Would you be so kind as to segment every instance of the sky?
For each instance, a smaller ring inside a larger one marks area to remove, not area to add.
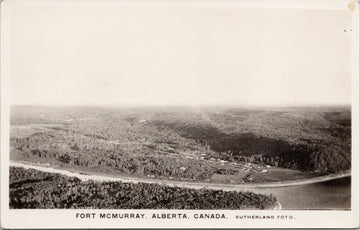
[[[66,7],[42,6],[12,7],[10,19],[10,88],[11,104],[42,105],[116,105],[127,104],[150,105],[209,105],[213,104],[264,105],[296,105],[351,104],[351,15],[347,10],[295,9],[220,7],[88,7],[82,6]]]

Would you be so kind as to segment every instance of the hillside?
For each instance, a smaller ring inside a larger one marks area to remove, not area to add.
[[[182,180],[191,180],[212,181],[228,183],[251,183],[305,178],[348,170],[351,164],[351,110],[346,107],[292,108],[251,108],[229,107],[136,107],[129,108],[81,107],[28,107],[18,106],[11,109],[11,159],[48,164],[94,172],[131,175]],[[282,171],[287,178],[280,176]]]

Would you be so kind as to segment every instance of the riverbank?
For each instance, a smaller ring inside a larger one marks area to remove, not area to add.
[[[203,189],[194,189],[174,187],[151,183],[127,183],[111,181],[95,181],[93,180],[83,181],[75,177],[69,177],[61,174],[45,172],[33,169],[26,169],[22,167],[10,167],[9,195],[10,201],[10,208],[21,209],[51,209],[55,208],[66,209],[146,209],[168,209],[227,210],[254,210],[273,209],[278,206],[276,198],[272,195],[260,194],[249,191],[239,191],[239,192]]]
[[[150,178],[141,178],[125,176],[118,177],[105,175],[90,174],[88,173],[84,174],[83,172],[72,170],[53,168],[49,166],[36,164],[27,162],[15,162],[10,162],[10,166],[18,167],[22,167],[26,169],[34,169],[45,172],[56,173],[72,177],[76,177],[84,181],[89,180],[99,181],[103,182],[112,181],[118,181],[128,183],[148,183],[165,185],[173,187],[182,187],[196,189],[202,189],[202,188],[218,190],[237,191],[255,188],[266,188],[287,187],[305,185],[324,182],[332,180],[337,179],[343,178],[351,176],[350,171],[339,174],[335,174],[323,176],[302,180],[287,181],[281,182],[277,182],[258,184],[224,184],[220,183],[200,182],[179,181],[171,180],[165,180]]]

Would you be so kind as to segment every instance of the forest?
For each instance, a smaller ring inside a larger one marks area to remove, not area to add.
[[[60,209],[92,208],[111,209],[273,209],[277,199],[271,195],[256,194],[252,192],[229,192],[218,190],[209,190],[203,189],[199,190],[165,186],[157,184],[109,182],[82,181],[77,178],[64,176],[59,174],[47,173],[31,169],[25,169],[17,167],[10,167],[10,208],[17,209],[47,209],[51,208]]]
[[[281,139],[275,139],[267,137],[258,136],[251,132],[242,133],[238,134],[234,133],[229,134],[223,133],[214,127],[198,125],[194,126],[178,123],[173,124],[158,122],[158,121],[153,124],[157,127],[162,126],[179,131],[183,137],[190,138],[196,140],[203,145],[208,147],[216,152],[210,156],[232,162],[249,162],[259,164],[263,163],[274,166],[279,167],[316,171],[324,173],[335,173],[349,169],[351,164],[351,159],[350,129],[349,125],[325,129],[334,137],[339,137],[337,142],[332,142],[335,138],[328,140],[324,140],[302,139],[302,142],[294,144]]]
[[[351,168],[351,107],[246,108],[225,106],[219,107],[101,107],[55,107],[33,106],[13,106],[11,110],[10,125],[10,161],[25,163],[96,175],[107,175],[113,177],[128,177],[178,181],[215,183],[226,184],[266,183],[308,179],[317,176],[344,172]],[[143,209],[273,209],[277,199],[271,195],[248,192],[230,192],[203,189],[199,190],[165,186],[157,184],[85,181],[56,174],[10,167],[10,208],[108,208]]]
[[[18,107],[12,107],[11,120],[12,131],[10,140],[12,148],[11,159],[52,163],[84,168],[95,171],[130,174],[140,176],[161,177],[192,180],[210,180],[213,175],[219,172],[231,171],[235,174],[244,169],[241,165],[247,163],[305,171],[323,175],[349,170],[351,163],[351,109],[347,107],[281,108],[258,108],[212,107],[195,108],[189,107],[145,107],[123,108],[105,108],[99,109],[91,107]],[[32,130],[28,136],[23,136],[24,131]],[[237,163],[237,168],[229,163]],[[224,160],[228,163],[218,163]]]

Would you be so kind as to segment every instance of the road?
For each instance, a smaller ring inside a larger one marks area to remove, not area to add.
[[[53,168],[49,166],[30,163],[10,162],[10,166],[18,167],[22,167],[26,169],[33,169],[45,172],[56,173],[72,177],[76,177],[84,181],[89,180],[104,182],[117,181],[129,183],[151,183],[164,185],[174,187],[180,187],[196,189],[203,189],[203,188],[215,190],[234,191],[250,190],[257,188],[267,188],[286,187],[304,185],[323,182],[346,177],[351,176],[351,172],[347,172],[339,174],[335,174],[300,180],[289,181],[268,183],[258,184],[228,184],[192,181],[165,180],[161,179],[147,178],[134,177],[126,176],[110,176],[106,175],[86,174],[80,172],[76,172],[68,170],[62,169]]]

